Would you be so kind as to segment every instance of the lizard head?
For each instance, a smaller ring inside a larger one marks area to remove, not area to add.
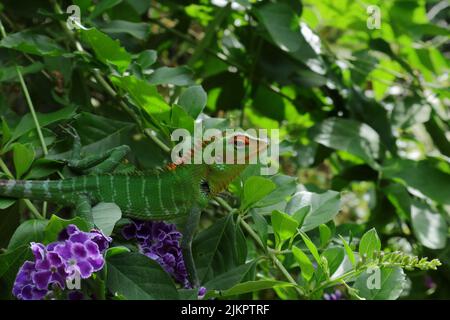
[[[208,173],[202,188],[207,192],[214,195],[222,191],[251,163],[257,163],[258,157],[263,151],[267,149],[269,144],[267,139],[261,139],[242,132],[234,132],[211,140],[204,148],[204,155],[210,155],[211,162],[208,166]]]

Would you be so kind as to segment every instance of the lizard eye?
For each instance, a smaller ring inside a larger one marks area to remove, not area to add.
[[[236,149],[237,148],[243,148],[249,144],[249,139],[247,136],[241,135],[237,135],[233,137],[233,141],[232,141]]]

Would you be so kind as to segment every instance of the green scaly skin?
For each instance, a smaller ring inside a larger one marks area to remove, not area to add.
[[[194,204],[204,203],[206,196],[201,190],[201,182],[207,177],[207,167],[203,165],[196,166],[192,165],[186,165],[173,170],[167,170],[157,174],[134,173],[130,174],[117,174],[111,173],[81,176],[62,180],[42,181],[20,180],[0,180],[0,195],[5,197],[18,198],[24,198],[35,200],[47,201],[71,207],[75,207],[85,200],[92,205],[102,202],[114,203],[118,205],[125,216],[145,220],[163,220],[177,218],[186,215]]]
[[[231,181],[245,169],[246,164],[182,164],[171,170],[167,169],[161,172],[124,174],[114,173],[103,173],[113,171],[121,161],[129,150],[127,146],[121,146],[98,156],[91,156],[81,160],[75,159],[69,162],[69,167],[90,173],[69,179],[40,181],[26,180],[0,180],[0,196],[12,198],[24,198],[32,200],[47,201],[75,208],[75,214],[93,222],[91,209],[93,205],[102,202],[114,203],[119,206],[124,216],[144,220],[165,220],[186,217],[182,244],[187,266],[193,284],[198,287],[198,282],[192,257],[191,244],[200,215],[201,209],[207,205],[208,199],[225,189]],[[224,137],[215,142],[226,148],[238,148],[237,144],[233,143],[235,136]],[[259,142],[258,151],[266,148],[268,144]],[[80,145],[74,147],[79,149]]]

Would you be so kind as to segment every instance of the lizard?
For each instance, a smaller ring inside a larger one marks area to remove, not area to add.
[[[238,132],[223,136],[201,146],[200,152],[207,146],[223,148],[221,155],[213,155],[216,160],[211,163],[194,164],[184,163],[186,159],[170,164],[163,171],[149,172],[115,173],[114,171],[131,149],[126,145],[119,146],[99,155],[91,155],[81,159],[81,144],[77,133],[73,135],[75,139],[72,158],[67,161],[68,167],[82,175],[60,180],[0,180],[0,196],[11,198],[25,198],[31,200],[47,201],[74,208],[75,214],[93,223],[92,206],[101,202],[115,203],[121,210],[125,217],[143,220],[169,220],[179,218],[186,218],[183,234],[182,246],[191,280],[198,285],[192,254],[192,240],[199,221],[201,209],[207,206],[209,200],[224,190],[247,166],[252,158],[268,147],[268,141]],[[229,164],[225,156],[230,150],[235,158]],[[245,155],[245,161],[235,163],[238,153]],[[194,147],[188,155],[200,151]]]

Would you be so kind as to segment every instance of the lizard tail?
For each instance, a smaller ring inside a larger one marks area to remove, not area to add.
[[[32,200],[52,200],[59,197],[61,193],[63,186],[57,181],[53,181],[45,180],[47,181],[27,180],[0,180],[0,196],[4,197],[15,198],[24,198]]]

